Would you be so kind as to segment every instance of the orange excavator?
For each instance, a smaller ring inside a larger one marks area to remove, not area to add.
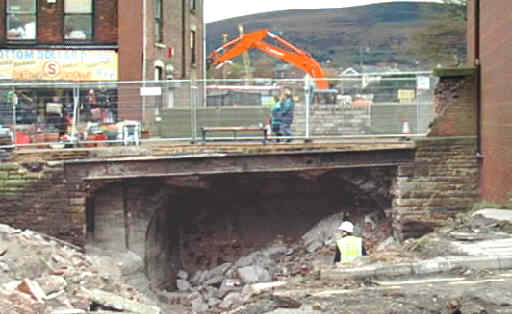
[[[301,69],[313,78],[317,89],[328,89],[328,83],[325,79],[325,74],[319,63],[308,53],[297,48],[290,43],[265,29],[243,34],[237,38],[226,43],[212,52],[208,58],[209,65],[220,65],[225,62],[241,55],[250,49],[255,48],[274,57],[287,62]],[[283,48],[264,42],[263,39],[268,36],[285,48]]]

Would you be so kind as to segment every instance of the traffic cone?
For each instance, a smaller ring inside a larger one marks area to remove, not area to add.
[[[408,121],[406,121],[404,120],[402,124],[402,136],[399,140],[406,141],[411,139],[408,137],[410,134],[410,129]]]
[[[268,136],[272,136],[271,120],[266,120],[265,127],[267,135]]]
[[[408,121],[403,121],[402,128],[402,134],[406,135],[410,135],[410,129]]]

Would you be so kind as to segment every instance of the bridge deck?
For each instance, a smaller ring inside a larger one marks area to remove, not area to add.
[[[104,160],[122,157],[150,157],[173,156],[196,154],[205,154],[258,155],[321,152],[346,151],[369,151],[403,149],[411,149],[415,147],[414,142],[386,141],[352,141],[340,142],[291,143],[272,143],[264,145],[260,143],[225,143],[221,144],[213,143],[205,145],[198,145],[178,143],[174,144],[159,144],[145,145],[138,147],[121,147],[117,146],[105,147],[90,147],[67,149],[19,149],[13,152],[12,157],[13,161],[20,162],[34,162],[52,160],[78,160],[89,159]]]
[[[16,151],[13,158],[18,162],[39,162],[61,160],[65,163],[66,178],[75,178],[77,183],[86,180],[116,180],[143,178],[152,178],[176,176],[207,175],[226,173],[285,172],[296,171],[308,171],[363,167],[387,167],[414,163],[414,143],[408,142],[353,143],[312,143],[290,144],[264,144],[180,145],[132,147],[126,148],[96,148],[65,150],[49,150],[44,152]]]

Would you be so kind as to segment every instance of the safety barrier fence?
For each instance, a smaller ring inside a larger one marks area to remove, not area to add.
[[[212,80],[66,83],[56,82],[16,83],[10,82],[0,83],[0,147],[50,147],[122,145],[138,145],[146,143],[165,141],[179,141],[197,143],[232,140],[245,141],[261,140],[265,128],[269,140],[311,140],[327,138],[364,137],[381,137],[420,136],[424,134],[433,118],[433,89],[437,80],[428,72],[356,74],[327,79],[330,89],[317,89],[313,79],[293,79]]]

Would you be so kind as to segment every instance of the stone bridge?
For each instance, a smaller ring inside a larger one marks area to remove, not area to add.
[[[323,218],[343,211],[356,222],[371,213],[392,218],[396,238],[417,237],[452,220],[458,212],[465,210],[477,199],[478,165],[474,157],[476,140],[472,137],[424,138],[408,142],[368,143],[315,143],[276,145],[234,145],[214,146],[188,145],[163,148],[73,150],[37,152],[16,152],[11,161],[0,164],[0,216],[3,223],[43,232],[82,246],[91,243],[106,250],[129,249],[146,258],[146,272],[150,278],[172,278],[174,273],[186,264],[190,272],[233,260],[251,250],[263,247],[278,235],[287,241],[293,241]]]
[[[162,279],[174,282],[176,271],[182,268],[191,273],[198,269],[209,269],[259,249],[272,241],[292,242],[322,219],[341,212],[359,225],[368,214],[391,219],[395,238],[399,240],[420,236],[453,220],[458,212],[469,210],[479,195],[478,136],[474,136],[474,108],[471,101],[472,78],[455,77],[441,80],[440,104],[435,108],[439,115],[431,126],[429,137],[403,142],[335,142],[288,144],[179,145],[126,148],[105,147],[96,149],[16,151],[10,160],[0,162],[0,222],[22,228],[30,228],[85,247],[89,243],[106,250],[115,251],[130,249],[145,259],[146,273],[151,280]]]

